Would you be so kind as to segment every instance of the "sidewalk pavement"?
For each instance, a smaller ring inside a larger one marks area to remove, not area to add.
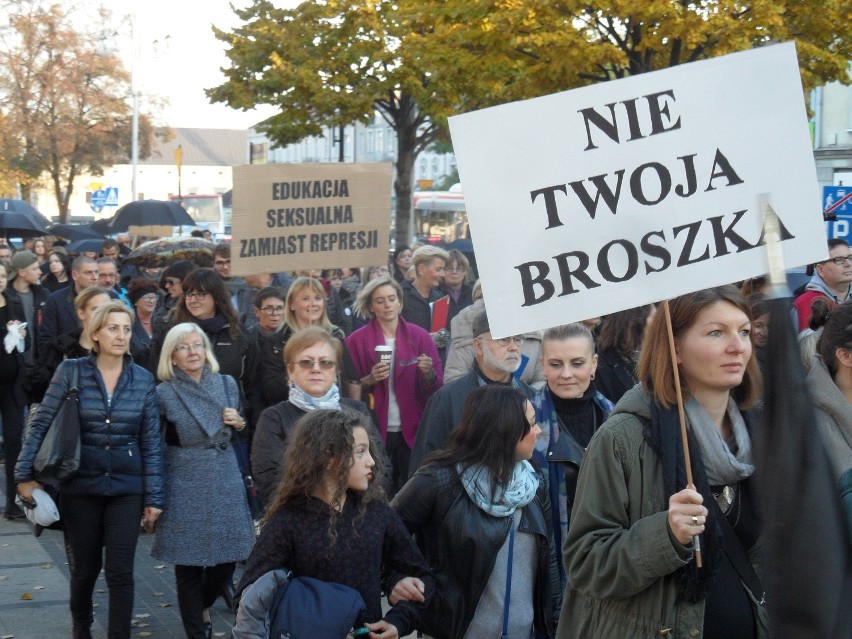
[[[33,534],[33,526],[26,520],[4,521],[0,522],[0,639],[71,639],[71,620],[68,606],[69,590],[69,574],[61,531],[45,530],[37,540]],[[150,556],[153,535],[142,535],[139,539],[135,562],[135,593],[132,637],[146,637],[152,639],[185,638],[180,619],[172,565],[159,563]],[[108,591],[102,573],[96,586],[93,600],[95,621],[92,628],[94,639],[106,638]],[[229,637],[235,619],[221,598],[210,611],[215,637]]]

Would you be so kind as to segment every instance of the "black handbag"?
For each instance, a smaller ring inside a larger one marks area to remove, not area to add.
[[[44,484],[60,484],[74,477],[79,469],[81,448],[80,439],[80,421],[78,405],[79,363],[75,361],[71,367],[71,374],[68,390],[62,403],[57,410],[36,456],[33,466],[35,479]]]

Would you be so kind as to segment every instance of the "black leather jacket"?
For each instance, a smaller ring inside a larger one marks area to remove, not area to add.
[[[463,639],[494,566],[498,551],[508,537],[511,518],[499,518],[488,515],[469,499],[454,468],[428,464],[419,469],[390,503],[413,534],[435,575],[438,583],[435,596],[423,615],[423,630],[436,639]],[[550,521],[550,508],[546,483],[542,477],[536,496],[523,510],[518,529],[535,535],[538,540],[538,557],[534,593],[534,621],[537,637],[554,637],[561,601],[561,586]]]

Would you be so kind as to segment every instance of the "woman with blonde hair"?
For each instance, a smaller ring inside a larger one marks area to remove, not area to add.
[[[185,322],[172,327],[165,338],[158,366],[158,377],[163,381],[157,388],[160,416],[165,432],[165,493],[169,508],[159,520],[152,555],[159,560],[175,564],[175,574],[181,619],[188,639],[207,639],[213,635],[209,610],[233,572],[236,562],[247,558],[253,543],[253,526],[242,478],[231,442],[233,434],[246,428],[237,383],[233,378],[219,373],[219,366],[207,335],[195,323]]]
[[[91,636],[93,590],[103,565],[109,592],[108,638],[129,638],[133,604],[134,582],[133,566],[141,516],[146,527],[152,529],[165,504],[163,489],[163,458],[156,390],[152,374],[134,363],[129,354],[133,317],[132,311],[120,301],[108,301],[98,307],[86,328],[87,337],[92,341],[92,353],[86,357],[66,360],[59,365],[35,417],[15,469],[15,478],[21,498],[32,501],[32,490],[43,487],[35,480],[33,463],[50,425],[76,377],[81,445],[80,466],[76,475],[61,485],[59,499],[70,571],[71,609],[74,639],[87,639]]]
[[[406,321],[402,316],[402,289],[396,281],[386,276],[367,283],[359,294],[356,303],[358,313],[371,319],[367,325],[357,330],[345,340],[352,355],[362,386],[369,391],[381,434],[393,468],[393,494],[408,480],[411,451],[421,416],[428,400],[443,384],[443,371],[437,349],[429,334],[421,328]],[[390,361],[378,360],[376,350],[379,346],[388,348],[391,353]]]

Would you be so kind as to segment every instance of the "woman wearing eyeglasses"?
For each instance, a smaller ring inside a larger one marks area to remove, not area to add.
[[[231,376],[242,386],[248,344],[230,300],[230,295],[221,279],[212,268],[198,268],[186,275],[181,284],[183,292],[169,319],[169,327],[182,322],[193,322],[202,329],[210,341],[222,374]],[[159,362],[165,331],[158,330],[153,340],[148,368],[155,372]]]
[[[207,335],[194,323],[186,322],[175,325],[166,335],[158,365],[158,377],[164,381],[157,388],[160,416],[165,432],[165,488],[167,509],[158,520],[152,554],[156,559],[174,564],[180,614],[186,635],[190,639],[206,639],[213,636],[209,610],[234,570],[235,563],[248,558],[254,539],[252,522],[241,475],[231,442],[233,432],[245,430],[246,421],[241,414],[240,394],[235,379],[221,373]]]
[[[473,303],[472,294],[472,286],[466,283],[467,272],[469,267],[469,261],[463,253],[457,250],[451,250],[444,271],[442,283],[438,290],[440,294],[449,296],[449,309],[447,323],[448,330],[452,320],[459,312]]]
[[[158,309],[159,297],[156,284],[148,279],[137,277],[130,281],[128,288],[128,298],[135,310],[136,317],[134,322],[131,343],[131,354],[135,362],[142,366],[147,366],[149,359],[152,340],[154,332],[155,318],[162,314],[162,309]]]
[[[362,402],[340,397],[340,391],[336,383],[339,363],[343,353],[342,343],[321,327],[309,327],[294,333],[286,343],[283,356],[289,380],[289,392],[288,399],[264,410],[257,421],[251,452],[251,463],[254,477],[263,502],[267,505],[271,503],[283,472],[281,465],[284,451],[290,434],[296,422],[308,412],[318,409],[343,409],[359,411],[363,422],[371,422],[367,408]]]
[[[382,277],[367,283],[357,298],[356,305],[359,314],[371,318],[368,324],[350,335],[346,340],[363,388],[371,394],[370,405],[375,411],[380,431],[392,464],[392,495],[404,484],[408,477],[411,452],[420,418],[429,398],[443,384],[443,370],[435,343],[427,331],[407,321],[401,316],[403,291],[401,286],[389,277]],[[377,346],[390,346],[392,355],[390,364],[380,362],[375,351]]]

